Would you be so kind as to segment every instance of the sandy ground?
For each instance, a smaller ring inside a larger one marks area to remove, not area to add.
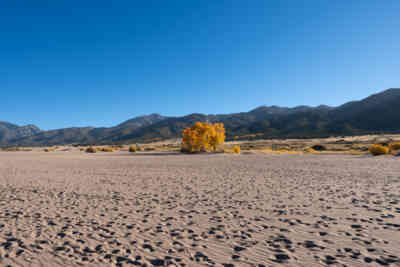
[[[213,155],[131,154],[124,152],[88,154],[76,151],[72,152],[0,152],[0,266],[110,266],[273,266],[282,264],[288,266],[376,266],[385,265],[400,266],[400,158],[388,156],[381,157],[340,155],[268,155],[264,154],[238,155],[217,154]]]

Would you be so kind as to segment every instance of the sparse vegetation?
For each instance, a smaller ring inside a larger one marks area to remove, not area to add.
[[[16,152],[22,150],[18,147],[6,147],[8,148],[3,148],[3,151],[12,152]]]
[[[237,145],[232,148],[232,152],[236,154],[240,154],[240,149],[241,151],[240,146]]]
[[[306,153],[314,153],[318,152],[311,147],[306,149],[303,151]]]
[[[400,142],[395,142],[397,143],[391,143],[389,147],[391,151],[394,151],[392,152],[399,150],[400,150]]]
[[[132,145],[129,147],[129,152],[134,153],[137,151],[137,150],[136,146]]]
[[[84,151],[87,153],[96,153],[97,151],[98,150],[94,147],[91,146],[89,147]]]
[[[105,147],[101,149],[101,151],[106,152],[115,152],[115,150],[111,147]]]
[[[195,125],[182,131],[182,142],[181,147],[183,152],[190,153],[202,152],[211,151],[216,151],[224,144],[225,138],[225,129],[223,123],[216,123],[214,124],[198,122]]]
[[[389,148],[385,146],[377,144],[376,144],[369,146],[369,152],[373,155],[375,156],[388,154],[389,152]]]
[[[315,146],[314,144],[311,148],[316,151],[324,151],[328,149],[323,145],[317,144]]]
[[[45,147],[44,152],[54,152],[55,150],[55,148],[46,148]]]

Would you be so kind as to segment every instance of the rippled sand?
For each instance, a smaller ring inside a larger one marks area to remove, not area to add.
[[[87,154],[78,151],[68,152],[0,152],[0,265],[25,266],[131,266],[270,266],[282,264],[289,266],[374,266],[387,265],[400,266],[400,157],[384,157],[329,155],[233,155],[130,154],[126,152]]]

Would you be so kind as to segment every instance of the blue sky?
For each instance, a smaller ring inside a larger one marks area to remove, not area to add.
[[[338,105],[351,100],[363,98],[373,93],[392,87],[399,87],[400,43],[400,1],[339,0],[335,1],[321,0],[289,0],[269,1],[217,0],[189,1],[185,0],[153,1],[88,1],[40,1],[0,1],[0,88],[1,92],[0,119],[19,124],[33,123],[45,130],[73,126],[111,126],[138,115],[157,113],[170,116],[179,116],[191,113],[226,113],[247,111],[262,105],[294,106],[299,105]]]

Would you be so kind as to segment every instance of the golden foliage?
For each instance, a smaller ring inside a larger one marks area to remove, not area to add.
[[[97,151],[97,149],[96,148],[91,146],[92,147],[88,147],[85,151],[87,153],[96,153]]]
[[[381,155],[388,154],[389,150],[389,148],[378,144],[374,144],[369,147],[369,152],[375,156]]]
[[[232,152],[236,154],[240,154],[240,146],[237,145],[232,148]]]
[[[137,150],[136,146],[132,145],[129,147],[129,152],[135,153]]]
[[[193,126],[182,131],[182,141],[181,148],[183,152],[187,152],[191,153],[207,151],[216,151],[220,146],[224,144],[225,138],[225,129],[223,123],[214,123],[216,124],[197,122]]]
[[[109,147],[106,147],[102,148],[102,151],[105,152],[115,152],[115,150],[113,148]]]
[[[395,142],[397,143],[391,143],[390,146],[390,150],[392,151],[396,150],[400,150],[400,142]]]
[[[303,151],[306,153],[316,153],[317,151],[312,148],[308,148]]]

